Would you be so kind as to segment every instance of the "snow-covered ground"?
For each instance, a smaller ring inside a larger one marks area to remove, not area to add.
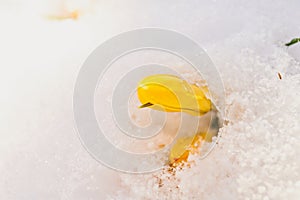
[[[232,0],[216,1],[168,1],[80,1],[73,2],[69,0],[67,5],[68,9],[81,8],[78,20],[49,20],[49,15],[61,15],[60,1],[42,1],[0,0],[0,7],[0,133],[0,199],[11,200],[56,199],[80,200],[85,199],[194,199],[215,200],[226,199],[299,199],[300,191],[300,44],[296,44],[287,49],[283,44],[295,37],[300,37],[300,1],[282,1],[277,0],[255,1]],[[153,174],[138,175],[122,174],[102,166],[87,153],[78,139],[73,118],[72,103],[73,88],[81,65],[94,48],[115,34],[142,27],[157,27],[175,30],[189,36],[204,47],[218,69],[223,79],[226,95],[226,115],[229,122],[221,129],[222,137],[213,152],[204,160],[195,159],[195,165],[171,175],[167,172],[157,172]],[[282,74],[282,79],[278,78],[278,73]]]

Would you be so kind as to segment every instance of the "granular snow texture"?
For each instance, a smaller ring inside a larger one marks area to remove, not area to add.
[[[300,56],[300,43],[287,48],[283,45],[295,37],[300,37],[300,2],[272,0],[260,1],[229,0],[219,1],[130,1],[90,1],[95,4],[92,11],[83,15],[79,20],[51,21],[41,15],[45,10],[40,10],[40,3],[22,3],[18,0],[10,1],[0,0],[0,21],[1,26],[0,43],[0,84],[0,122],[0,199],[13,200],[46,199],[70,199],[74,200],[89,199],[195,199],[211,200],[230,199],[286,199],[295,200],[300,198]],[[194,157],[192,167],[184,167],[174,172],[167,168],[156,173],[139,175],[123,174],[103,167],[90,156],[81,145],[76,133],[72,110],[72,97],[73,89],[80,66],[91,51],[108,38],[118,33],[140,27],[157,27],[175,30],[187,35],[204,47],[218,69],[223,80],[226,94],[226,118],[228,122],[221,130],[222,136],[212,153],[204,160]]]

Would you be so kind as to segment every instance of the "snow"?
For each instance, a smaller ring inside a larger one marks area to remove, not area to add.
[[[25,3],[19,0],[7,1],[0,0],[0,50],[1,54],[0,65],[0,123],[0,199],[14,200],[45,199],[174,199],[292,199],[297,199],[300,195],[300,122],[300,44],[286,48],[283,44],[300,35],[299,13],[300,1],[245,1],[241,0],[203,1],[91,1],[87,3],[67,1],[70,5],[83,7],[82,16],[77,20],[52,21],[44,17],[50,13],[59,13],[59,1],[46,1],[47,5],[51,5],[51,10],[41,2],[29,1]],[[105,40],[118,33],[141,27],[157,27],[175,30],[191,37],[204,48],[218,69],[223,80],[226,94],[226,118],[229,122],[221,130],[222,136],[211,154],[203,160],[193,156],[193,165],[171,173],[167,169],[151,174],[134,175],[120,173],[102,166],[89,155],[81,144],[76,132],[73,119],[72,102],[73,89],[79,69],[90,52]],[[282,74],[282,80],[278,78],[278,73]]]

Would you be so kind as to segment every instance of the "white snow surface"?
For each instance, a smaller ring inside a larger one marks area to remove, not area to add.
[[[297,200],[300,196],[300,43],[287,48],[283,45],[295,37],[300,37],[300,1],[267,0],[263,1],[226,0],[200,1],[196,0],[184,1],[169,0],[161,1],[82,1],[74,5],[83,6],[84,13],[77,20],[51,21],[43,16],[55,11],[59,1],[46,1],[51,8],[44,6],[44,2],[14,0],[10,1],[0,0],[0,92],[0,199],[7,200],[60,199],[64,200],[137,199],[199,199],[208,200],[255,199],[259,200],[284,199]],[[218,69],[223,80],[226,94],[226,118],[229,122],[221,130],[222,136],[212,153],[204,160],[195,158],[192,167],[178,170],[174,176],[165,171],[141,175],[123,174],[102,166],[89,155],[81,144],[76,132],[73,118],[72,103],[73,88],[81,65],[90,53],[101,43],[112,36],[122,32],[143,27],[157,27],[175,30],[191,37],[205,49]],[[278,73],[282,74],[282,79],[278,78]]]

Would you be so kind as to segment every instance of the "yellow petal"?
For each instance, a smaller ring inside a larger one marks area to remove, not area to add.
[[[149,76],[145,78],[139,82],[137,91],[140,102],[144,105],[151,105],[147,107],[158,110],[169,112],[180,112],[180,111],[188,113],[192,115],[201,115],[211,110],[212,109],[212,105],[211,101],[207,97],[208,89],[205,87],[201,88],[194,85],[190,84],[186,81],[181,79],[177,76],[164,74],[155,75]]]
[[[179,138],[176,142],[171,149],[169,156],[169,160],[171,164],[178,163],[185,161],[187,161],[189,155],[198,148],[198,145],[201,137],[197,135],[194,137],[187,137]]]

